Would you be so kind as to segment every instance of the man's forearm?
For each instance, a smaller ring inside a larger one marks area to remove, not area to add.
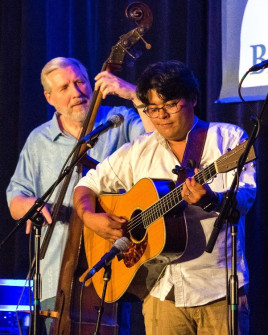
[[[83,217],[85,212],[90,213],[95,213],[96,201],[96,196],[94,192],[90,189],[86,187],[82,186],[80,186],[75,189],[74,196],[74,207],[77,213],[81,220],[83,220]]]
[[[22,195],[18,195],[11,200],[9,208],[10,210],[11,215],[13,219],[18,220],[25,215],[35,202],[36,198],[32,197],[27,197]]]

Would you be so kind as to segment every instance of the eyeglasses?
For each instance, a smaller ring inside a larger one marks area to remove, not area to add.
[[[148,117],[153,118],[158,118],[159,114],[159,112],[161,109],[165,112],[169,114],[174,114],[179,113],[183,106],[180,106],[182,107],[178,109],[178,104],[180,101],[180,99],[174,102],[170,102],[165,104],[161,107],[152,107],[146,106],[143,111]]]

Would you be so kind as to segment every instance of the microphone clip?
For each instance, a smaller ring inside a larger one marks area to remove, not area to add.
[[[90,148],[91,149],[95,146],[98,141],[98,137],[95,138],[91,139],[90,139],[86,142],[86,146]]]

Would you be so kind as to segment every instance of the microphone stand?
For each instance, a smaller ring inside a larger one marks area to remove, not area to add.
[[[44,207],[46,203],[45,201],[48,197],[54,190],[63,179],[69,174],[85,155],[89,148],[93,148],[99,138],[90,139],[87,143],[87,145],[81,153],[71,165],[67,167],[59,177],[53,184],[45,193],[44,195],[36,200],[34,204],[22,218],[18,220],[15,226],[7,236],[1,241],[0,245],[0,249],[9,239],[17,230],[20,227],[24,224],[26,224],[27,220],[32,220],[35,230],[35,257],[34,255],[35,263],[35,271],[33,285],[34,283],[34,311],[33,330],[33,334],[37,335],[41,334],[40,302],[40,289],[41,285],[40,264],[40,247],[41,231],[44,220],[43,216],[40,209]]]
[[[259,121],[256,118],[252,117],[254,124],[251,135],[249,139],[246,147],[238,162],[237,170],[235,174],[234,178],[229,191],[227,192],[221,207],[220,213],[215,223],[210,237],[206,247],[206,252],[211,253],[213,249],[224,222],[230,222],[231,226],[232,241],[232,259],[231,266],[232,266],[230,279],[229,280],[229,291],[231,315],[231,335],[237,335],[238,325],[238,287],[237,264],[237,224],[239,220],[240,213],[236,208],[236,189],[238,185],[240,175],[247,158],[249,152],[258,132]]]
[[[34,288],[34,307],[33,328],[33,334],[41,334],[41,327],[40,306],[40,296],[41,298],[40,289],[41,285],[40,264],[40,247],[41,231],[44,220],[44,219],[43,215],[39,212],[37,212],[32,219],[33,224],[35,229],[35,256],[36,262],[34,278],[33,282]]]
[[[95,331],[93,334],[94,335],[100,335],[100,331],[99,333],[101,323],[101,319],[104,312],[104,304],[106,293],[108,282],[110,281],[111,277],[111,261],[109,264],[104,267],[105,271],[103,276],[104,282],[103,290],[102,295],[101,302],[100,306],[98,310],[98,316]]]

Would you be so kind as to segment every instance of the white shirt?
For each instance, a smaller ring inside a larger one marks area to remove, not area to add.
[[[214,212],[206,212],[197,206],[190,205],[185,209],[184,214],[188,229],[188,244],[183,256],[167,266],[163,277],[157,282],[150,294],[163,300],[174,285],[175,306],[195,306],[202,305],[226,296],[225,257],[225,227],[223,227],[218,237],[212,253],[205,252],[205,248],[213,228],[214,223],[219,213]],[[169,179],[175,182],[178,177],[171,172],[175,165],[181,165],[171,150],[167,141],[156,131],[150,134],[142,135],[131,143],[126,144],[97,166],[97,170],[90,170],[86,176],[79,181],[78,186],[85,186],[90,188],[98,195],[109,193],[117,193],[121,189],[128,190],[142,178]],[[248,282],[248,269],[245,257],[245,247],[244,243],[245,231],[245,215],[254,202],[256,192],[255,171],[253,165],[249,163],[241,174],[239,188],[237,195],[237,207],[241,215],[238,226],[237,245],[237,268],[240,287]],[[201,168],[205,168],[231,149],[243,141],[247,136],[245,132],[237,126],[223,123],[210,123],[201,161]],[[213,191],[220,193],[226,192],[232,184],[234,172],[230,172],[217,175],[209,185]],[[228,249],[228,266],[230,272],[231,262],[231,236],[229,232],[227,241]]]

